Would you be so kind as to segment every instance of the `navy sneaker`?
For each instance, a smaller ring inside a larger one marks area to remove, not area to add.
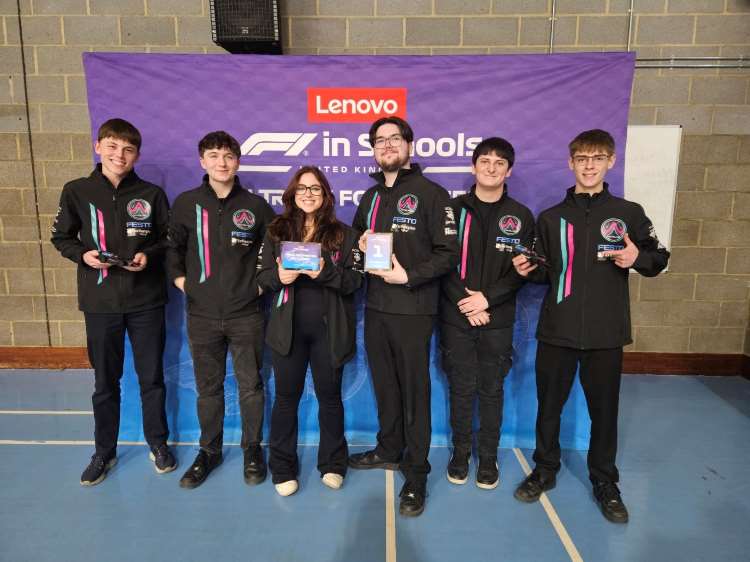
[[[151,450],[149,457],[154,463],[156,472],[160,474],[167,473],[173,471],[177,468],[177,462],[166,443],[156,447]]]
[[[93,486],[98,484],[103,481],[112,467],[114,467],[117,462],[116,456],[106,457],[94,453],[89,464],[83,472],[80,479],[80,484],[83,486]]]

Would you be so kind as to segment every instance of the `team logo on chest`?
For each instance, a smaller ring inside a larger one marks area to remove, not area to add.
[[[608,218],[601,224],[600,231],[603,238],[607,241],[611,243],[622,241],[627,231],[626,223],[618,218]]]
[[[127,205],[126,210],[130,217],[137,221],[143,221],[150,217],[151,211],[151,206],[148,201],[141,199],[132,199]]]
[[[234,225],[238,228],[246,231],[252,229],[255,224],[255,218],[254,214],[250,211],[246,209],[241,209],[234,212],[232,217]]]
[[[519,233],[521,229],[522,225],[522,221],[516,216],[512,215],[506,215],[501,218],[499,222],[499,226],[502,232],[507,235],[514,235]]]
[[[416,212],[418,204],[418,198],[413,194],[410,193],[403,196],[398,200],[397,207],[400,214],[408,216],[413,214]]]

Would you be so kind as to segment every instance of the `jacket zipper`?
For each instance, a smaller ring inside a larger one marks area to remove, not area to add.
[[[583,300],[581,304],[581,328],[579,346],[580,349],[584,349],[583,347],[585,328],[585,314],[586,304],[587,286],[589,275],[590,247],[590,230],[589,226],[590,218],[591,196],[586,196],[585,223],[585,231],[586,233],[584,251],[584,260],[585,264],[584,268],[583,291]]]

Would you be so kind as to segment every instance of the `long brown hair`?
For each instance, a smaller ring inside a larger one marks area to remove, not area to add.
[[[313,174],[323,190],[323,202],[320,208],[314,213],[314,234],[311,241],[320,243],[325,251],[335,251],[339,249],[343,241],[344,235],[344,226],[336,219],[335,210],[335,197],[328,181],[324,174],[316,166],[303,166],[294,174],[282,196],[284,211],[272,221],[268,228],[270,236],[276,241],[302,241],[304,237],[305,214],[295,203],[296,189],[302,176],[307,173]]]

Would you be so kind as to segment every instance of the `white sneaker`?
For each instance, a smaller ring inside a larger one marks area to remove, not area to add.
[[[344,478],[341,474],[335,473],[330,472],[326,473],[322,476],[322,483],[328,487],[332,489],[337,490],[341,488],[343,484]]]
[[[284,497],[289,496],[295,493],[298,489],[298,484],[297,480],[291,480],[276,484],[275,483],[275,488],[278,494]]]

